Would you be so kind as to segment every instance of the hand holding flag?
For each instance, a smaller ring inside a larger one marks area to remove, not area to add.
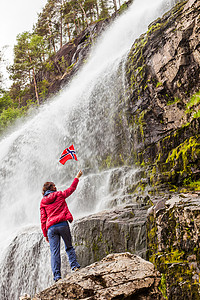
[[[77,175],[77,176],[75,177],[79,179],[82,175],[83,174],[81,170],[80,170]]]
[[[59,160],[60,163],[64,165],[65,164],[67,160],[71,159],[75,159],[76,161],[78,160],[76,154],[75,150],[73,145],[71,145],[71,146],[65,149],[61,155],[60,159]]]

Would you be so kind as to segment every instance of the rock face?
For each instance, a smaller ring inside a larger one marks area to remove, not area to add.
[[[200,299],[200,286],[199,282],[200,264],[200,239],[199,235],[200,229],[200,194],[180,194],[166,201],[159,201],[155,204],[148,217],[147,230],[148,240],[147,238],[148,250],[147,255],[149,260],[153,263],[162,274],[162,290],[164,295],[168,296],[168,300],[191,299]]]
[[[200,97],[200,52],[199,35],[200,21],[199,17],[200,9],[200,2],[196,0],[181,1],[168,13],[151,24],[147,33],[140,37],[134,44],[128,56],[126,67],[128,90],[126,97],[125,104],[127,126],[129,129],[129,136],[132,149],[131,151],[134,162],[141,166],[145,166],[146,175],[149,179],[149,183],[153,186],[155,192],[156,188],[167,187],[174,188],[182,186],[194,189],[198,187],[200,155],[199,117]],[[191,182],[196,182],[192,187]]]
[[[110,253],[128,251],[137,254],[144,258],[146,257],[146,229],[147,207],[136,204],[129,204],[131,205],[126,205],[110,210],[108,210],[82,218],[76,221],[72,229],[73,240],[76,247],[76,252],[82,267],[86,266],[96,261],[101,259]]]
[[[120,254],[113,254],[109,255],[102,260],[78,271],[55,284],[51,287],[43,291],[35,296],[34,300],[73,299],[86,299],[90,300],[99,299],[130,299],[144,300],[163,299],[158,287],[160,279],[159,275],[152,264],[135,255],[128,253],[122,253]]]

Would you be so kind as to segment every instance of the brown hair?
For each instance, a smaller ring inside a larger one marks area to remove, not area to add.
[[[43,186],[43,190],[42,194],[44,195],[47,190],[53,191],[53,189],[52,188],[56,185],[52,182],[45,182]]]

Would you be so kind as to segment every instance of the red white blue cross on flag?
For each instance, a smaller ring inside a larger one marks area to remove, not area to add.
[[[64,165],[65,164],[67,160],[71,159],[75,159],[77,162],[77,158],[76,153],[74,149],[74,147],[72,144],[71,146],[65,149],[61,155],[60,159],[59,160],[60,163]]]

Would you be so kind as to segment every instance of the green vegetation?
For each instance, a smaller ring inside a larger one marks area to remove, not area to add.
[[[173,164],[178,160],[181,159],[181,160],[183,164],[182,168],[182,172],[187,171],[189,166],[189,159],[195,159],[196,155],[198,157],[200,153],[200,143],[195,137],[191,137],[177,147],[173,149],[171,153],[169,153],[166,163],[171,162],[173,166]]]
[[[168,100],[167,105],[172,105],[176,103],[181,101],[179,98],[175,97],[174,99]]]
[[[17,103],[13,102],[8,92],[5,92],[0,99],[0,134],[9,126],[13,124],[17,119],[22,117],[25,116],[31,107],[36,107],[37,105],[36,103],[30,100],[28,101],[27,102],[26,106],[20,107],[19,106]]]
[[[191,97],[191,98],[189,102],[187,103],[187,107],[188,109],[200,103],[200,91],[196,93]]]
[[[161,28],[162,27],[162,23],[157,22],[157,23],[148,28],[147,34],[150,34],[155,31]]]
[[[0,122],[1,127],[0,134],[4,129],[26,113],[30,106],[30,102],[36,105],[40,105],[48,96],[49,85],[57,79],[61,80],[63,75],[69,73],[74,66],[67,58],[63,56],[56,58],[56,54],[61,47],[68,42],[73,45],[75,38],[85,29],[91,24],[109,17],[120,8],[120,1],[96,0],[48,0],[42,11],[39,15],[36,23],[33,28],[32,32],[26,31],[18,34],[14,48],[14,60],[13,64],[9,66],[8,70],[12,84],[8,91],[5,91],[3,84],[3,78],[1,70],[3,59],[3,52],[0,51]],[[89,34],[85,37],[88,45],[94,43]],[[122,12],[126,7],[125,2],[121,8]]]
[[[193,95],[190,100],[187,104],[186,106],[187,108],[185,112],[187,113],[185,114],[190,114],[192,115],[192,119],[199,118],[200,116],[200,91],[199,91]]]
[[[159,284],[159,289],[163,295],[165,299],[168,299],[167,294],[166,278],[165,274],[162,274],[161,279],[160,286]]]
[[[157,89],[158,87],[163,85],[162,82],[157,82],[156,87]]]

